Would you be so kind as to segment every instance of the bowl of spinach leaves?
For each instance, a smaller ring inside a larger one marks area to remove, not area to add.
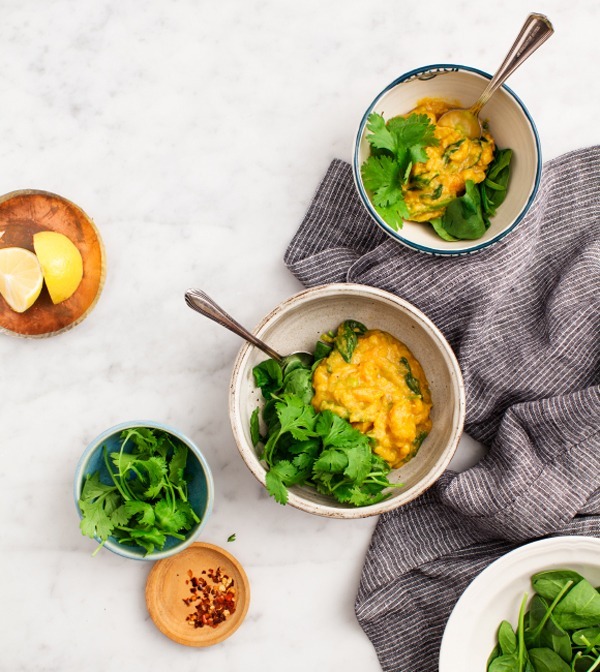
[[[458,600],[447,623],[441,644],[439,666],[440,672],[452,672],[457,669],[493,672],[523,672],[544,670],[548,672],[585,672],[600,669],[600,538],[574,535],[544,538],[521,546],[497,559],[475,577]]]
[[[209,464],[196,444],[178,430],[158,422],[144,420],[125,422],[106,430],[89,443],[78,463],[74,483],[74,497],[80,520],[81,533],[99,542],[93,554],[104,548],[127,558],[153,561],[171,556],[187,547],[198,538],[212,511],[214,495],[214,486]]]
[[[394,240],[414,250],[442,256],[459,256],[486,249],[500,241],[517,227],[533,204],[540,183],[542,166],[540,141],[533,119],[521,99],[505,85],[498,90],[483,109],[481,117],[495,144],[493,160],[487,167],[484,180],[466,179],[464,192],[444,203],[445,213],[439,214],[444,165],[453,165],[452,153],[461,151],[460,140],[449,146],[438,162],[427,148],[441,146],[433,122],[424,114],[411,114],[425,99],[445,100],[453,107],[468,107],[485,88],[492,75],[471,67],[453,64],[437,64],[419,68],[403,74],[379,92],[366,110],[360,122],[354,144],[352,164],[354,178],[359,198],[372,220]],[[422,196],[420,206],[424,212],[430,206],[431,220],[411,221],[409,204],[416,191]],[[426,176],[431,189],[422,184]]]
[[[260,322],[254,333],[278,352],[289,355],[280,365],[249,344],[242,346],[234,365],[229,392],[229,411],[233,432],[240,455],[272,501],[321,516],[339,518],[357,518],[377,515],[404,505],[429,488],[441,475],[451,459],[461,437],[465,411],[464,390],[459,366],[449,345],[437,327],[416,307],[391,293],[373,287],[350,283],[334,283],[304,290],[284,301]],[[321,336],[349,322],[389,333],[407,346],[423,368],[432,395],[431,430],[413,458],[399,468],[392,469],[374,454],[367,438],[345,421],[329,412],[313,414],[311,404],[313,392],[311,370],[323,344]],[[306,364],[305,355],[293,356],[298,352],[311,353]]]

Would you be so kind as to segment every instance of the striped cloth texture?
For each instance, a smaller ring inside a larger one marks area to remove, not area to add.
[[[466,432],[488,449],[479,463],[463,472],[446,471],[434,486],[408,505],[379,517],[364,563],[355,605],[357,619],[375,647],[383,671],[418,672],[438,669],[439,650],[445,624],[457,600],[474,577],[499,556],[529,541],[547,536],[580,534],[600,537],[600,146],[572,152],[545,163],[538,196],[524,220],[502,241],[484,251],[461,257],[435,257],[405,248],[382,232],[370,219],[356,193],[350,165],[337,159],[331,164],[283,259],[290,270],[306,286],[348,281],[380,287],[408,300],[433,320],[453,348],[463,372],[466,396]]]

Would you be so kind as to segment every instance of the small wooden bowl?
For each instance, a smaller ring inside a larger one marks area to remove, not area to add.
[[[19,190],[0,196],[0,248],[11,247],[20,247],[33,251],[33,235],[41,231],[49,230],[64,234],[76,245],[83,259],[83,278],[78,288],[70,298],[59,304],[53,304],[45,285],[33,306],[23,313],[14,312],[0,295],[0,333],[25,337],[44,337],[60,333],[71,328],[83,320],[95,306],[103,286],[105,277],[105,252],[98,230],[92,221],[77,205],[58,195],[48,192],[36,190]]]
[[[157,628],[168,637],[179,644],[195,647],[207,647],[223,641],[236,631],[246,616],[250,599],[250,589],[245,570],[231,554],[217,546],[205,543],[194,543],[190,547],[171,557],[156,562],[149,574],[146,586],[146,602],[149,613]],[[190,571],[197,578],[208,576],[201,573],[219,569],[233,579],[236,592],[236,611],[224,621],[215,627],[205,626],[197,629],[185,619],[194,611],[194,604],[186,605],[183,599],[191,597]]]

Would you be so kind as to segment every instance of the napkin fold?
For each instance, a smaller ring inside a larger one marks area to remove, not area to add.
[[[545,164],[538,196],[525,219],[503,241],[479,253],[462,257],[434,257],[402,247],[374,225],[358,199],[349,164],[334,159],[285,255],[285,264],[305,286],[347,281],[381,287],[413,303],[439,327],[456,353],[464,376],[467,409],[465,431],[488,448],[486,456],[475,466],[461,473],[447,471],[429,491],[404,507],[379,517],[365,560],[355,605],[357,619],[373,644],[384,672],[420,672],[437,669],[442,632],[454,605],[471,580],[493,560],[528,541],[545,536],[572,534],[600,536],[600,146],[571,152]]]

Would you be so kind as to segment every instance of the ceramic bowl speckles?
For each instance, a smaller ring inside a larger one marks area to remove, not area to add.
[[[214,486],[211,470],[204,456],[195,443],[177,429],[161,423],[147,420],[125,422],[108,429],[91,441],[78,462],[74,482],[74,495],[76,507],[81,518],[79,502],[86,477],[96,472],[100,472],[100,481],[111,485],[112,483],[103,459],[104,445],[109,452],[117,451],[121,444],[120,435],[125,430],[136,427],[144,427],[166,432],[187,446],[188,454],[185,475],[188,486],[188,500],[200,520],[187,534],[185,540],[179,540],[169,536],[162,550],[156,550],[147,555],[140,546],[122,544],[114,537],[110,536],[103,546],[116,554],[130,559],[154,561],[169,557],[188,547],[197,540],[212,512],[214,496]]]
[[[433,97],[460,103],[464,108],[476,101],[491,77],[488,73],[467,66],[451,64],[438,64],[423,67],[404,74],[387,86],[368,107],[360,123],[354,145],[352,166],[359,197],[376,224],[399,243],[419,251],[436,255],[455,256],[473,253],[487,248],[501,240],[517,226],[532,205],[539,186],[542,167],[540,142],[534,122],[522,101],[506,86],[501,87],[484,107],[480,116],[489,122],[490,131],[499,148],[512,148],[511,176],[506,198],[491,221],[491,225],[481,239],[451,242],[442,240],[428,223],[407,222],[397,232],[383,220],[372,205],[361,178],[360,167],[369,156],[370,148],[366,139],[368,115],[372,112],[381,113],[385,119],[410,112],[420,99]]]
[[[465,410],[464,389],[459,365],[448,343],[434,324],[414,306],[394,295],[373,287],[355,284],[330,284],[306,290],[286,300],[262,320],[254,333],[279,352],[312,351],[320,336],[346,319],[356,319],[371,328],[386,331],[408,346],[424,369],[432,395],[432,430],[414,459],[390,474],[390,481],[404,483],[405,487],[392,490],[390,498],[377,504],[364,507],[345,506],[317,492],[309,486],[291,487],[288,504],[309,513],[336,518],[357,518],[375,515],[397,508],[412,500],[432,485],[446,468],[456,449],[463,429]],[[247,344],[241,349],[235,362],[230,385],[229,402],[230,418],[236,442],[241,455],[253,475],[265,486],[266,469],[258,457],[250,436],[250,417],[254,409],[263,403],[261,392],[255,386],[251,369],[267,357],[262,352]]]

